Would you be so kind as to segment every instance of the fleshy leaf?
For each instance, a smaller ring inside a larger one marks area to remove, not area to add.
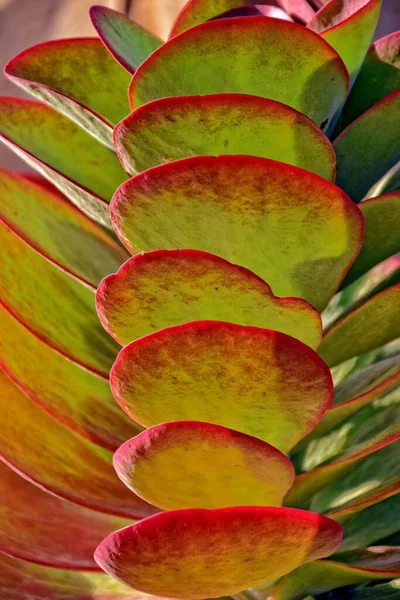
[[[83,506],[122,517],[140,518],[158,511],[136,496],[119,481],[112,467],[112,454],[77,435],[59,423],[16,388],[6,376],[0,372],[1,405],[0,418],[2,437],[0,452],[2,458],[6,463],[33,483],[57,496]]]
[[[113,58],[98,38],[69,38],[45,42],[24,50],[9,61],[5,68],[5,74],[22,89],[48,104],[70,118],[102,142],[112,148],[112,127],[130,111],[125,92],[129,83],[129,76]]]
[[[104,540],[95,552],[95,559],[104,570],[126,584],[151,594],[196,599],[232,594],[249,587],[254,587],[285,574],[303,563],[330,555],[340,543],[341,529],[338,524],[320,515],[301,510],[254,506],[223,508],[211,510],[197,509],[175,510],[162,513],[116,532]]]
[[[353,0],[349,3],[342,0],[330,0],[316,13],[308,24],[309,28],[318,33],[338,52],[347,68],[352,79],[354,80],[363,62],[374,33],[379,17],[381,5],[381,0]]]
[[[93,558],[93,551],[103,538],[117,529],[129,524],[129,521],[95,512],[60,499],[39,489],[0,461],[0,509],[2,517],[0,529],[0,550],[10,555],[37,563],[62,568],[98,570]]]
[[[305,114],[319,125],[326,126],[344,101],[348,87],[348,73],[338,55],[322,38],[302,26],[282,20],[256,16],[216,20],[195,26],[167,42],[152,54],[138,69],[133,77],[129,92],[132,108],[161,97],[230,92],[252,94],[283,102]]]
[[[343,283],[343,287],[347,285],[365,273],[374,266],[400,251],[400,191],[372,198],[359,204],[359,207],[364,217],[365,229],[363,243],[359,254],[350,269]]]
[[[123,243],[134,253],[145,250],[176,248],[192,248],[209,252],[246,267],[268,282],[274,294],[281,296],[294,296],[305,299],[319,310],[324,308],[337,289],[349,266],[357,254],[361,243],[363,225],[361,213],[340,189],[316,175],[286,164],[257,157],[224,155],[217,157],[193,157],[157,166],[131,179],[115,193],[111,207],[111,216],[115,230]]]
[[[201,96],[182,96],[158,99],[140,107],[123,120],[116,128],[114,138],[117,151],[124,168],[133,174],[165,162],[197,155],[244,154],[274,159],[306,169],[330,180],[334,180],[336,159],[332,146],[324,134],[310,119],[288,106],[272,100],[249,95],[224,93]]]
[[[286,452],[314,427],[330,403],[332,392],[331,376],[327,367],[309,347],[284,334],[269,330],[214,321],[196,321],[155,332],[128,345],[119,354],[110,374],[113,393],[124,410],[139,423],[149,426],[172,420],[199,420],[225,426],[259,438]]]
[[[393,548],[376,546],[339,555],[337,559],[311,562],[293,571],[276,584],[270,592],[269,600],[301,600],[306,593],[321,594],[333,589],[365,582],[391,578],[400,575],[400,554],[398,548]]]
[[[208,423],[195,421],[175,421],[150,428],[121,446],[114,455],[113,463],[119,477],[133,491],[148,502],[165,510],[180,508],[216,508],[239,505],[279,506],[294,480],[294,470],[290,461],[275,448],[258,439],[236,431]]]
[[[49,188],[46,180],[35,180],[0,168],[0,191],[2,199],[0,207],[0,218],[21,238],[51,261],[95,288],[103,277],[120,266],[128,256],[118,244],[90,219],[83,214],[54,188]]]
[[[93,25],[104,44],[112,55],[131,75],[139,65],[155,50],[164,42],[161,39],[150,32],[124,14],[104,6],[98,5],[90,7],[90,15]]]
[[[8,313],[4,308],[0,308],[0,322],[2,334],[0,338],[0,365],[15,384],[33,401],[48,412],[57,420],[86,438],[99,445],[113,451],[122,443],[143,429],[134,423],[118,406],[111,394],[108,381],[77,365],[42,342]]]
[[[43,341],[78,363],[106,377],[119,347],[105,332],[98,321],[95,309],[95,298],[93,290],[84,285],[36,252],[4,225],[0,223],[0,236],[2,251],[0,290],[1,301],[12,314]]]
[[[99,286],[96,297],[97,310],[101,321],[106,330],[122,345],[162,328],[190,321],[205,319],[227,321],[243,325],[252,325],[280,331],[298,339],[314,348],[319,344],[321,327],[320,315],[308,304],[299,298],[278,298],[274,296],[268,284],[248,270],[228,262],[218,256],[195,250],[157,250],[133,256],[116,273],[105,278]]]
[[[370,489],[366,488],[366,492],[357,497],[348,501],[336,508],[328,512],[329,516],[341,523],[346,522],[355,515],[377,504],[383,504],[379,508],[379,512],[384,512],[387,508],[386,504],[384,501],[400,493],[400,478],[396,481],[382,484],[383,485]],[[359,544],[358,539],[354,547],[358,547]],[[382,518],[377,519],[381,525],[382,523]],[[373,519],[371,523],[375,523],[375,519]],[[349,541],[346,539],[344,543],[345,544]],[[396,504],[399,502],[396,499]],[[370,513],[367,511],[366,515]]]
[[[48,179],[85,213],[95,220],[109,227],[108,202],[117,186],[126,179],[126,175],[114,153],[96,140],[77,125],[47,105],[26,99],[1,97],[0,102],[0,139],[32,167]]]
[[[362,199],[371,187],[392,167],[400,160],[400,146],[398,142],[400,135],[400,121],[397,117],[400,110],[400,88],[384,97],[365,112],[347,127],[334,142],[337,158],[337,176],[336,183],[349,194],[352,199],[357,202]]]
[[[337,321],[327,331],[318,349],[319,355],[332,367],[351,358],[383,345],[400,336],[400,284],[397,283],[370,297],[363,303]]]
[[[380,585],[374,585],[365,587],[363,586],[352,591],[351,600],[395,600],[399,597],[400,585],[400,579],[395,579],[391,581]]]

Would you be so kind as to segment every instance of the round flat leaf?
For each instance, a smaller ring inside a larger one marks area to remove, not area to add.
[[[39,489],[0,461],[0,510],[1,514],[0,537],[0,551],[25,560],[56,567],[65,568],[96,570],[98,568],[93,558],[93,551],[103,538],[113,531],[130,523],[120,518],[101,514],[60,499]]]
[[[347,127],[334,142],[337,159],[337,185],[346,191],[354,201],[358,202],[379,179],[400,160],[400,147],[398,141],[400,137],[400,119],[397,118],[400,110],[400,89],[389,94],[375,104]]]
[[[400,191],[372,198],[359,204],[359,208],[363,214],[365,225],[364,237],[362,246],[359,254],[349,271],[343,283],[344,287],[365,273],[371,268],[386,259],[400,251]]]
[[[116,231],[121,240],[133,253],[144,250],[176,248],[192,248],[209,252],[246,267],[267,281],[275,295],[294,296],[305,299],[319,310],[323,309],[334,294],[360,248],[363,226],[361,212],[339,188],[313,174],[285,164],[257,157],[224,155],[217,157],[194,157],[161,165],[136,176],[119,188],[113,198],[111,209],[111,217]]]
[[[152,504],[165,510],[180,508],[216,508],[239,505],[279,505],[293,482],[294,470],[290,461],[274,447],[255,438],[224,427],[196,421],[176,421],[155,426],[123,444],[115,453],[113,463],[118,475],[123,482],[138,495]]]
[[[141,338],[125,347],[120,353],[110,373],[112,389],[115,397],[126,412],[139,423],[149,426],[172,420],[199,420],[225,426],[259,438],[286,452],[315,426],[329,404],[332,393],[331,377],[328,368],[309,347],[284,334],[269,330],[214,321],[199,321],[168,328]]]
[[[66,356],[97,373],[106,377],[118,350],[118,346],[105,332],[98,321],[95,309],[95,298],[92,290],[47,260],[18,237],[4,225],[0,223],[0,236],[2,251],[0,290],[1,301],[15,317],[43,341]]]
[[[336,52],[319,36],[299,25],[282,20],[256,16],[216,20],[195,26],[166,43],[153,53],[138,69],[133,77],[129,92],[132,109],[160,97],[231,92],[252,94],[283,102],[305,114],[319,125],[326,126],[343,102],[347,93],[348,73]]]
[[[236,593],[244,589],[257,586],[281,576],[303,563],[329,555],[337,548],[341,538],[341,529],[338,524],[320,515],[294,509],[252,506],[224,508],[211,510],[195,509],[168,511],[113,533],[101,543],[95,553],[95,559],[102,568],[122,582],[147,593],[183,598],[201,599]]]
[[[41,341],[16,320],[4,308],[0,308],[0,326],[2,334],[0,338],[0,364],[9,377],[29,398],[49,413],[54,418],[82,436],[103,447],[113,451],[126,440],[140,432],[142,428],[131,420],[120,408],[112,396],[108,380],[98,376],[72,362]]]
[[[85,213],[95,220],[109,227],[108,202],[118,185],[126,179],[126,175],[114,153],[96,140],[77,125],[45,104],[20,98],[4,98],[0,99],[0,139],[22,159],[48,179]]]
[[[92,23],[105,46],[116,60],[130,73],[134,73],[135,69],[157,48],[164,42],[161,39],[145,29],[139,24],[130,19],[124,14],[116,11],[105,6],[96,5],[90,7],[90,15]]]
[[[127,257],[125,251],[109,236],[90,219],[81,212],[55,189],[48,188],[46,180],[34,180],[0,168],[0,191],[2,198],[0,209],[0,218],[19,236],[36,250],[66,271],[95,288],[102,278],[112,271],[116,270]]]
[[[340,319],[331,327],[327,331],[318,349],[320,356],[332,367],[344,361],[378,347],[400,336],[400,284],[397,283],[370,297],[363,303]]]
[[[341,57],[348,70],[352,80],[354,80],[363,62],[374,33],[380,14],[381,0],[353,0],[349,3],[342,0],[329,0],[312,18],[307,26],[312,30],[320,34],[337,52]]]
[[[128,260],[115,275],[110,275],[101,282],[96,295],[97,311],[104,328],[122,345],[158,329],[190,321],[205,319],[227,321],[244,325],[252,325],[280,331],[298,339],[314,348],[319,344],[321,327],[320,315],[309,304],[298,298],[278,298],[274,296],[268,284],[248,270],[228,262],[218,256],[195,250],[158,250],[137,255]]]
[[[300,167],[333,181],[335,175],[335,155],[328,139],[312,121],[291,107],[269,99],[242,94],[230,94],[226,93],[201,96],[180,96],[155,100],[135,110],[116,127],[114,137],[116,148],[121,161],[127,171],[133,174],[162,163],[190,156],[230,154],[245,154],[273,159]]]
[[[9,61],[5,68],[5,75],[24,90],[66,115],[102,142],[112,148],[112,126],[124,117],[130,111],[125,92],[129,83],[129,76],[113,58],[98,38],[69,38],[44,42],[24,50]]]

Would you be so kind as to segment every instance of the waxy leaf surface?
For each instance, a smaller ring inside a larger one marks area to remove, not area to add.
[[[48,179],[85,213],[95,220],[109,227],[108,203],[117,186],[125,180],[126,176],[115,154],[67,118],[48,106],[34,101],[18,98],[4,98],[0,99],[0,139],[31,166]]]
[[[139,423],[149,426],[172,420],[199,420],[225,426],[259,438],[286,452],[314,427],[328,406],[332,396],[332,385],[329,370],[312,350],[297,340],[281,333],[261,328],[247,327],[215,321],[199,321],[168,328],[141,338],[125,347],[119,354],[110,374],[113,393],[124,410]]]
[[[0,223],[0,236],[2,251],[0,289],[0,300],[12,314],[43,341],[78,363],[106,377],[119,347],[105,332],[98,321],[95,309],[95,299],[93,291],[36,252],[4,225]]]
[[[339,545],[341,538],[341,528],[333,521],[315,513],[293,509],[251,506],[224,508],[211,510],[197,509],[176,510],[165,512],[114,533],[104,540],[96,550],[95,559],[104,570],[124,583],[151,594],[196,599],[232,594],[250,587],[254,587],[283,575],[303,563],[330,555]]]
[[[129,111],[126,92],[129,82],[129,75],[113,58],[98,38],[68,38],[41,43],[25,50],[10,60],[5,68],[5,73],[12,81],[37,98],[47,103],[70,118],[102,142],[112,147],[112,126],[124,117]]]
[[[95,287],[103,277],[120,266],[127,257],[126,253],[116,242],[65,198],[56,188],[51,189],[45,180],[35,180],[0,168],[0,191],[2,198],[0,209],[0,218],[19,236],[48,259],[85,282]]]
[[[105,278],[99,286],[96,297],[97,310],[101,321],[106,330],[122,345],[158,329],[190,321],[205,319],[227,321],[243,325],[252,325],[276,330],[290,335],[315,348],[320,340],[321,323],[319,315],[309,304],[298,298],[278,298],[273,295],[267,283],[249,271],[214,255],[196,250],[156,250],[131,257],[116,273]]]
[[[0,550],[14,556],[37,563],[62,568],[97,570],[98,568],[93,558],[93,552],[102,539],[113,531],[130,523],[120,518],[101,514],[60,499],[51,494],[45,492],[25,479],[0,461],[0,510],[1,514],[0,537]]]
[[[348,73],[337,53],[319,36],[299,25],[282,20],[256,16],[216,20],[198,25],[174,38],[155,51],[138,69],[133,77],[129,92],[132,109],[160,97],[231,92],[252,94],[283,102],[305,114],[319,125],[326,126],[345,99],[348,86]]]
[[[142,430],[140,426],[135,424],[119,407],[112,396],[107,380],[94,374],[74,363],[41,341],[16,320],[2,307],[0,313],[0,322],[2,334],[0,338],[0,365],[16,385],[32,400],[66,426],[95,443],[110,450],[114,450],[125,441]]]
[[[165,510],[180,508],[216,508],[239,505],[255,505],[278,506],[294,480],[294,470],[290,461],[275,448],[258,439],[227,428],[198,421],[175,421],[150,428],[121,446],[114,455],[113,463],[118,475],[123,482],[138,495],[152,504]]]
[[[400,336],[400,284],[397,283],[372,296],[336,322],[332,327],[328,329],[318,349],[320,356],[332,367],[348,359],[383,345]]]
[[[145,250],[176,248],[192,248],[210,252],[248,268],[268,282],[275,295],[294,296],[305,299],[320,311],[324,308],[337,289],[349,266],[357,254],[361,243],[363,225],[362,217],[357,208],[339,188],[313,174],[285,164],[256,157],[227,155],[216,157],[193,157],[161,165],[136,176],[120,187],[114,196],[111,207],[111,216],[115,229],[121,240],[134,253]]]
[[[316,173],[329,180],[334,180],[336,156],[328,139],[310,119],[288,106],[276,101],[251,95],[226,93],[201,96],[180,96],[155,100],[138,108],[121,122],[116,128],[114,138],[117,152],[124,167],[131,175],[162,163],[190,156],[230,154],[245,154],[269,158],[297,166]]]
[[[162,40],[132,20],[124,14],[111,9],[105,6],[95,5],[90,8],[90,17],[95,28],[102,41],[114,58],[130,73],[134,73],[135,69],[157,48],[164,42]]]
[[[21,392],[15,386],[2,372],[0,378],[1,400],[0,423],[2,434],[2,442],[0,452],[2,459],[10,466],[43,489],[74,503],[106,513],[124,517],[140,518],[158,511],[136,496],[119,481],[112,467],[112,454],[77,435],[56,421],[46,412]]]
[[[367,194],[368,190],[400,160],[400,146],[398,142],[400,135],[400,120],[398,116],[400,109],[400,89],[391,93],[375,104],[347,127],[334,142],[337,159],[337,185],[346,191],[354,201],[358,202]]]

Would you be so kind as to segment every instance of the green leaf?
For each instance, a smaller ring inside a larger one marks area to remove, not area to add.
[[[167,42],[152,54],[138,69],[133,77],[129,92],[132,109],[160,97],[232,92],[252,94],[283,102],[305,114],[319,125],[326,127],[344,100],[348,90],[348,73],[336,52],[320,37],[304,27],[283,20],[260,17],[237,17],[239,18],[210,21],[196,26]]]
[[[145,29],[139,24],[130,19],[124,14],[111,9],[105,6],[94,5],[90,9],[90,15],[93,25],[104,44],[115,59],[130,73],[134,73],[135,69],[155,50],[164,42],[161,39]]]
[[[390,582],[375,586],[371,586],[363,587],[356,589],[352,591],[352,595],[350,600],[399,600],[400,596],[400,579],[396,579]]]

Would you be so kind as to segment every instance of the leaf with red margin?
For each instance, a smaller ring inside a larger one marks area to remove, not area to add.
[[[133,342],[121,351],[110,373],[111,386],[115,397],[125,411],[138,422],[149,426],[172,420],[199,420],[224,426],[262,439],[285,453],[313,428],[329,405],[332,394],[332,384],[329,370],[315,352],[297,340],[284,334],[269,330],[215,321],[196,321],[158,331]]]
[[[190,156],[230,154],[244,154],[274,159],[306,169],[330,180],[334,180],[336,157],[330,142],[313,121],[290,107],[272,100],[243,94],[213,94],[204,96],[180,96],[173,98],[163,98],[148,103],[137,109],[116,126],[114,137],[117,153],[125,169],[133,174],[162,163]]]
[[[387,499],[392,498],[400,493],[400,479],[396,482],[391,482],[366,491],[365,493],[357,497],[355,501],[352,499],[327,513],[328,516],[341,523],[345,522],[355,515],[379,503],[383,503]],[[346,545],[347,540],[343,541]],[[380,518],[380,523],[383,521]]]
[[[260,4],[247,4],[240,7],[233,8],[226,11],[212,18],[214,19],[227,18],[247,16],[262,16],[274,18],[280,18],[292,22],[293,20],[283,9],[277,6],[264,6]]]
[[[50,188],[46,180],[23,175],[0,169],[0,191],[2,198],[0,209],[0,219],[5,222],[12,231],[40,253],[66,271],[95,288],[102,278],[119,267],[127,257],[126,252],[108,235],[90,219],[77,209],[55,188]]]
[[[164,97],[197,94],[210,94],[227,92],[252,94],[273,99],[289,105],[303,113],[320,125],[326,126],[344,101],[348,87],[348,73],[338,54],[318,35],[299,25],[282,20],[255,16],[209,21],[193,27],[161,46],[139,67],[133,77],[129,90],[131,107],[135,108],[151,100]]]
[[[59,423],[18,390],[4,374],[0,372],[1,403],[0,420],[2,435],[2,441],[0,451],[1,457],[9,466],[46,491],[82,506],[121,517],[138,518],[154,514],[157,510],[136,496],[119,481],[112,467],[112,454],[77,435]]]
[[[400,30],[375,41],[371,46],[368,51],[359,73],[343,109],[339,123],[342,129],[354,120],[373,105],[385,96],[400,86]]]
[[[122,345],[162,328],[190,321],[203,319],[227,321],[243,325],[252,325],[276,330],[295,337],[315,349],[321,340],[321,321],[319,313],[304,301],[298,298],[278,298],[274,296],[268,284],[248,270],[226,261],[218,256],[195,250],[157,250],[136,255],[128,260],[117,273],[104,278],[97,291],[96,300],[98,314],[104,328]]]
[[[98,376],[72,362],[42,342],[8,313],[4,308],[0,308],[0,327],[2,334],[0,338],[0,365],[10,378],[28,397],[51,415],[55,419],[94,443],[112,451],[125,441],[143,430],[140,426],[134,423],[120,408],[112,396],[108,380]]]
[[[108,573],[124,583],[151,594],[196,599],[232,594],[250,587],[254,587],[282,576],[303,563],[330,555],[340,544],[341,528],[337,523],[320,515],[302,510],[252,506],[223,508],[210,510],[198,509],[175,510],[161,513],[112,534],[101,543],[95,553],[95,560]]]
[[[97,570],[98,568],[93,558],[93,551],[103,538],[116,529],[128,525],[129,521],[116,517],[101,514],[60,499],[39,489],[0,461],[0,511],[2,516],[0,530],[0,550],[12,556],[37,563],[67,569]]]
[[[126,179],[126,175],[114,153],[96,140],[77,125],[45,104],[21,98],[1,97],[0,102],[0,139],[22,159],[48,179],[85,213],[95,220],[109,227],[108,202],[117,186]]]
[[[375,294],[334,323],[326,332],[318,349],[320,356],[332,367],[344,361],[390,342],[400,335],[400,283],[396,283]]]
[[[300,600],[306,593],[321,594],[333,589],[365,582],[392,578],[400,575],[400,552],[398,548],[383,547],[376,546],[339,555],[334,559],[311,562],[295,570],[273,586],[267,600]]]
[[[400,190],[399,192],[389,193],[369,199],[360,203],[359,207],[364,217],[365,229],[363,243],[360,252],[345,278],[343,285],[344,287],[365,273],[374,266],[400,251]]]
[[[173,25],[169,36],[170,38],[192,27],[217,16],[231,9],[251,5],[275,5],[274,0],[192,0],[188,0],[178,15]],[[288,15],[294,16],[298,19],[302,19],[306,22],[310,20],[314,14],[313,10],[306,0],[282,0],[278,6],[282,6]]]
[[[341,0],[330,0],[313,16],[307,27],[321,35],[338,53],[341,57],[349,72],[351,79],[355,79],[364,59],[372,39],[379,18],[382,0],[353,0],[345,2]]]
[[[124,14],[105,6],[95,5],[90,7],[89,11],[92,23],[103,43],[112,55],[129,73],[133,74],[136,68],[156,49],[163,43],[163,40],[144,28],[139,24],[132,20]]]
[[[275,448],[258,439],[228,428],[197,421],[174,421],[152,427],[122,445],[114,455],[113,464],[120,479],[139,496],[152,504],[165,510],[181,508],[216,508],[239,505],[279,506],[294,480],[294,469],[289,459]]]
[[[105,332],[98,321],[95,309],[95,298],[93,289],[89,288],[50,262],[34,250],[0,222],[0,236],[2,252],[0,287],[1,302],[14,316],[43,341],[74,361],[107,378],[109,369],[119,349],[118,345]]]
[[[400,160],[400,146],[398,142],[400,135],[400,119],[397,118],[400,110],[400,88],[384,97],[365,112],[347,127],[334,142],[337,159],[337,185],[346,191],[354,201],[358,202],[379,179]]]
[[[314,174],[290,165],[252,156],[227,155],[215,157],[207,156],[188,158],[154,167],[129,180],[116,191],[111,204],[111,218],[116,232],[126,247],[134,253],[145,250],[176,248],[192,248],[212,253],[248,268],[268,282],[274,294],[281,296],[294,296],[305,299],[319,310],[325,308],[357,254],[361,243],[363,230],[362,215],[354,204],[339,188]]]
[[[125,92],[129,83],[129,76],[113,58],[98,38],[69,38],[44,42],[24,50],[9,61],[5,67],[5,75],[25,91],[45,102],[71,119],[103,143],[112,148],[112,127],[130,111]]]

